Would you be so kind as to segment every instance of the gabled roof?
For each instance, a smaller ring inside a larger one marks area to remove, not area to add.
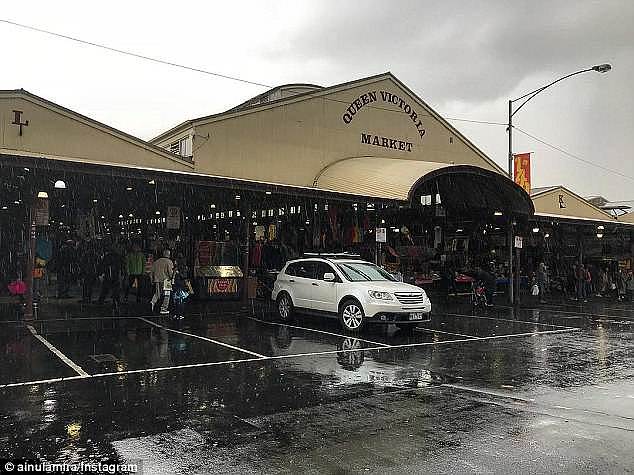
[[[582,220],[606,220],[611,222],[615,221],[614,217],[608,213],[562,185],[550,186],[531,189],[531,198],[535,204],[535,214],[537,215]],[[572,215],[562,212],[558,213],[554,213],[542,208],[543,203],[542,198],[555,193],[565,194],[577,200],[587,212],[587,216],[581,215]]]
[[[558,186],[547,186],[545,187],[541,187],[531,188],[530,193],[531,197],[540,195],[541,194],[546,193],[553,190],[558,188]]]
[[[314,98],[322,97],[364,84],[369,84],[388,79],[392,81],[406,93],[416,100],[422,107],[428,111],[430,116],[439,122],[485,161],[499,173],[506,174],[504,170],[451,124],[435,111],[415,93],[390,72],[380,74],[306,92],[277,100],[251,106],[238,110],[234,108],[224,112],[186,121],[152,139],[151,142],[156,143],[164,140],[170,136],[174,136],[189,128],[228,118],[231,118]]]
[[[9,98],[21,98],[65,116],[71,118],[109,134],[132,144],[154,152],[168,159],[189,167],[193,169],[193,164],[181,157],[151,143],[91,118],[46,99],[36,95],[24,89],[16,89],[14,90],[0,90],[0,98],[4,97]]]

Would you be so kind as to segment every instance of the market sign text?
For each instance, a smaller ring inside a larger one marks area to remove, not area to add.
[[[393,149],[397,150],[411,152],[414,143],[401,140],[374,135],[361,132],[361,143],[364,144],[384,147]]]
[[[385,91],[372,91],[368,91],[352,101],[342,116],[342,119],[345,124],[349,124],[357,113],[365,106],[372,103],[380,101],[398,106],[405,114],[407,114],[414,124],[421,139],[423,138],[426,132],[422,122],[419,118],[418,114],[410,104],[395,94]]]

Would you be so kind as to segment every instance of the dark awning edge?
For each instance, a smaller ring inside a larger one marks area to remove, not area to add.
[[[409,200],[412,207],[418,190],[431,182],[444,178],[463,178],[475,183],[479,182],[486,183],[487,188],[494,187],[497,193],[502,200],[503,204],[499,205],[506,211],[510,211],[514,214],[529,216],[533,216],[535,212],[534,205],[529,195],[524,189],[504,175],[499,173],[476,166],[470,165],[450,165],[430,172],[419,178],[412,186],[409,192]]]

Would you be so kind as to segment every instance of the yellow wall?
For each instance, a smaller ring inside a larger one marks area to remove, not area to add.
[[[120,163],[138,166],[177,170],[192,170],[189,166],[159,151],[140,140],[137,141],[93,121],[72,115],[71,111],[58,110],[52,105],[15,94],[13,95],[0,95],[0,153],[10,154],[13,150],[22,155],[29,153],[98,162]],[[28,120],[30,125],[23,127],[23,135],[19,136],[19,128],[11,123],[14,119],[13,110],[23,111],[22,122]]]
[[[271,105],[267,108],[240,114],[226,115],[221,118],[210,118],[208,123],[195,123],[194,160],[197,172],[312,187],[314,179],[325,166],[341,159],[360,156],[383,157],[457,164],[472,164],[497,171],[501,171],[457,136],[390,78],[381,77],[377,80],[356,84],[352,87],[331,91],[327,96],[306,98],[282,105]],[[361,133],[370,134],[411,143],[411,152],[362,143]],[[425,134],[421,139],[414,120],[397,105],[385,102],[379,91],[390,92],[403,99],[421,118]],[[369,91],[376,91],[377,100],[362,107],[347,125],[343,118],[350,103]],[[162,144],[171,140],[163,138]]]
[[[562,187],[558,187],[553,190],[532,198],[535,208],[536,213],[550,214],[580,218],[604,220],[613,220],[611,215],[595,207],[587,201]],[[566,207],[562,209],[559,204],[559,198],[561,194]]]

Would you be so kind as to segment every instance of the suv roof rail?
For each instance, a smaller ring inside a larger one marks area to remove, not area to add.
[[[345,252],[339,253],[327,253],[310,252],[304,253],[302,257],[308,258],[312,257],[313,258],[317,257],[321,258],[332,259],[359,259],[362,257],[358,254],[354,254]]]

